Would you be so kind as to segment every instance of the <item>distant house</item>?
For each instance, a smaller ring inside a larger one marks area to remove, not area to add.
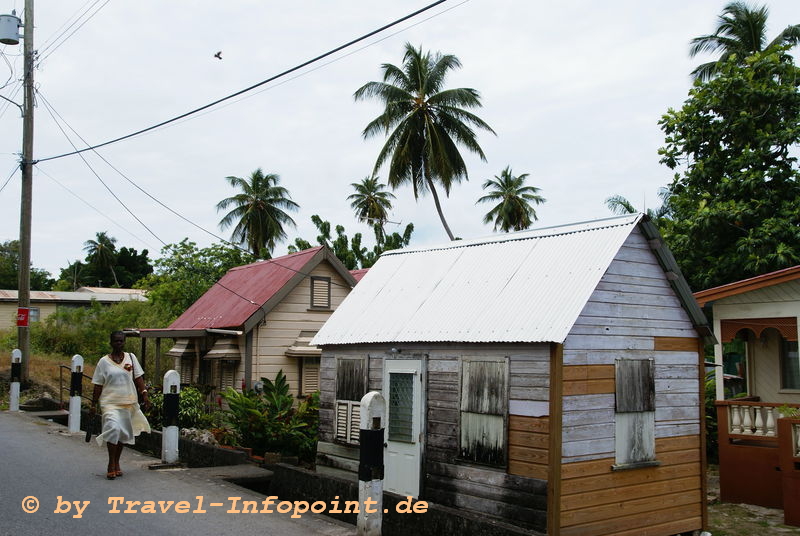
[[[322,347],[320,434],[317,471],[354,479],[358,471],[359,400],[369,390],[381,391],[388,402],[384,489],[556,535],[669,535],[703,528],[706,519],[703,433],[703,340],[713,338],[703,315],[654,225],[643,214],[448,243],[441,246],[385,252],[311,342]]]
[[[788,523],[800,526],[800,484],[789,485],[800,482],[800,420],[794,420],[784,428],[780,424],[781,406],[800,407],[800,355],[798,351],[798,318],[800,314],[800,265],[694,293],[698,302],[709,309],[713,317],[715,334],[721,343],[715,347],[716,393],[718,414],[721,500],[729,502],[741,502],[784,509]]]
[[[58,311],[68,308],[87,307],[94,301],[104,305],[108,305],[125,301],[142,301],[146,300],[143,290],[135,289],[105,288],[99,287],[81,287],[77,291],[71,292],[49,291],[30,291],[30,322],[39,322]],[[0,329],[8,329],[16,327],[16,322],[18,303],[18,290],[0,290]]]
[[[217,389],[251,387],[262,377],[273,379],[279,370],[284,370],[294,395],[308,395],[319,389],[319,350],[308,343],[356,283],[356,279],[327,247],[316,247],[304,251],[231,269],[166,329],[140,329],[140,337],[176,340],[165,354],[163,368],[160,355],[156,356],[157,376],[170,367],[180,372],[182,384],[207,384]]]

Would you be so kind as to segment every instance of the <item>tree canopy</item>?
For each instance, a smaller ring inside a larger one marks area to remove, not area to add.
[[[248,253],[236,248],[220,244],[215,244],[206,248],[198,248],[196,243],[185,239],[176,244],[169,244],[162,249],[160,258],[156,260],[154,272],[142,280],[137,286],[148,291],[147,295],[150,302],[167,311],[173,319],[181,314],[203,294],[231,268],[257,261],[255,257]]]
[[[83,261],[76,260],[61,270],[58,280],[53,288],[62,291],[71,291],[83,286],[97,286],[129,288],[134,287],[135,283],[152,272],[153,267],[148,256],[149,252],[145,248],[140,254],[136,249],[125,247],[117,249],[116,245],[117,239],[111,236],[106,232],[98,232],[94,238],[84,242],[84,250],[87,254]]]
[[[664,145],[659,151],[662,163],[678,171],[670,187],[669,204],[671,218],[663,222],[662,232],[694,289],[708,288],[797,264],[800,260],[800,175],[796,157],[800,134],[800,72],[785,46],[750,55],[743,64],[733,57],[720,66],[715,77],[705,82],[696,82],[682,108],[668,110],[659,123],[666,136]]]
[[[456,55],[426,52],[407,43],[402,66],[382,64],[383,82],[370,81],[354,93],[356,101],[374,98],[382,102],[385,110],[367,125],[362,134],[366,139],[383,133],[387,139],[377,158],[373,172],[374,176],[384,163],[389,162],[388,183],[393,189],[410,182],[415,197],[430,191],[443,226],[451,241],[455,238],[444,216],[436,188],[438,184],[448,196],[453,184],[468,178],[467,167],[457,146],[462,146],[485,161],[485,156],[477,140],[475,128],[495,133],[488,124],[467,109],[481,107],[479,92],[470,88],[445,89],[447,73],[462,66]]]
[[[276,174],[265,174],[259,167],[247,178],[231,176],[225,177],[229,184],[240,192],[219,202],[216,207],[218,211],[233,207],[219,223],[221,230],[233,227],[232,242],[246,245],[257,258],[269,258],[277,243],[285,239],[287,226],[295,227],[295,222],[288,213],[298,209],[299,205],[292,200],[288,190],[280,185],[280,177]]]
[[[478,199],[477,203],[495,203],[494,207],[484,216],[483,223],[494,223],[494,230],[499,229],[504,232],[519,231],[529,228],[538,218],[535,210],[532,205],[539,205],[546,201],[539,193],[539,188],[525,184],[529,174],[514,175],[509,165],[499,175],[487,180],[481,188],[488,190],[487,194]]]
[[[751,8],[745,2],[735,1],[726,5],[718,19],[717,27],[714,33],[695,38],[691,41],[690,54],[691,58],[703,52],[720,53],[718,60],[701,64],[692,73],[694,79],[707,80],[716,75],[720,67],[731,59],[743,65],[746,58],[756,53],[784,45],[795,46],[800,40],[800,25],[790,25],[776,36],[771,42],[767,43],[767,29],[768,9],[764,6]]]
[[[19,242],[16,240],[7,241],[0,244],[0,289],[13,290],[18,290],[19,282]],[[43,269],[32,268],[30,272],[30,286],[31,290],[51,290],[55,281],[50,277],[50,273]]]
[[[330,248],[337,257],[349,270],[361,268],[369,268],[375,263],[383,252],[396,249],[401,249],[409,244],[414,228],[413,224],[409,223],[402,234],[396,232],[388,234],[379,229],[377,224],[373,226],[376,237],[376,244],[370,251],[366,246],[362,246],[362,233],[357,233],[349,239],[343,225],[335,225],[336,237],[331,236],[331,223],[324,220],[317,215],[311,217],[313,223],[320,233],[316,238],[316,243]],[[309,241],[298,237],[293,244],[288,246],[288,251],[292,254],[315,246]]]

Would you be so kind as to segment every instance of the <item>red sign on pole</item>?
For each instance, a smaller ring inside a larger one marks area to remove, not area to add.
[[[29,308],[19,307],[17,317],[17,327],[29,327],[29,313],[30,312]]]

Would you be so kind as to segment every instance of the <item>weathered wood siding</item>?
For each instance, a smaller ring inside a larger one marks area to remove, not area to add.
[[[311,291],[310,277],[306,277],[275,307],[267,313],[264,323],[254,330],[253,345],[253,358],[252,381],[256,381],[263,377],[273,379],[281,369],[288,378],[292,395],[298,395],[299,389],[301,357],[287,357],[284,352],[293,345],[303,331],[317,332],[349,292],[349,286],[327,261],[323,261],[311,271],[311,276],[331,277],[331,310],[310,309]],[[237,381],[241,381],[244,367],[240,366]]]
[[[656,450],[661,466],[614,472],[610,470],[615,461],[613,457],[566,464],[562,467],[562,487],[560,536],[608,535],[625,536],[652,535],[670,535],[697,530],[703,525],[701,504],[704,499],[699,475],[701,471],[700,438],[696,435],[656,439]]]
[[[642,527],[648,526],[647,534],[666,535],[700,528],[702,523],[702,486],[700,426],[700,374],[697,333],[644,238],[636,231],[630,236],[601,280],[563,344],[564,382],[561,466],[562,477],[560,535],[642,534]],[[662,466],[611,472],[615,461],[615,363],[617,359],[653,359],[655,380],[655,458]]]
[[[421,498],[444,505],[461,508],[497,517],[519,525],[543,530],[545,526],[548,420],[550,346],[546,344],[522,345],[487,345],[416,344],[401,346],[402,355],[426,355],[424,373],[427,388],[423,395],[425,414]],[[499,468],[467,463],[459,459],[459,421],[461,358],[509,358],[507,434],[508,462],[506,467]],[[393,357],[389,352],[392,345],[364,345],[358,346],[324,348],[321,363],[320,444],[318,450],[317,471],[349,476],[354,479],[358,464],[358,450],[334,441],[333,432],[336,357],[368,357],[370,390],[381,390],[383,371],[383,359]]]

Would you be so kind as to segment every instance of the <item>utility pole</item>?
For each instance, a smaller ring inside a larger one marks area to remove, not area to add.
[[[34,124],[33,111],[33,92],[34,50],[33,46],[34,18],[33,0],[25,0],[24,17],[24,76],[23,81],[24,91],[23,114],[23,141],[21,167],[22,182],[21,189],[19,273],[18,300],[20,308],[30,309],[30,276],[31,254],[33,141]],[[30,334],[29,321],[23,326],[18,326],[18,344],[22,354],[22,382],[27,381],[29,376],[30,352]]]

